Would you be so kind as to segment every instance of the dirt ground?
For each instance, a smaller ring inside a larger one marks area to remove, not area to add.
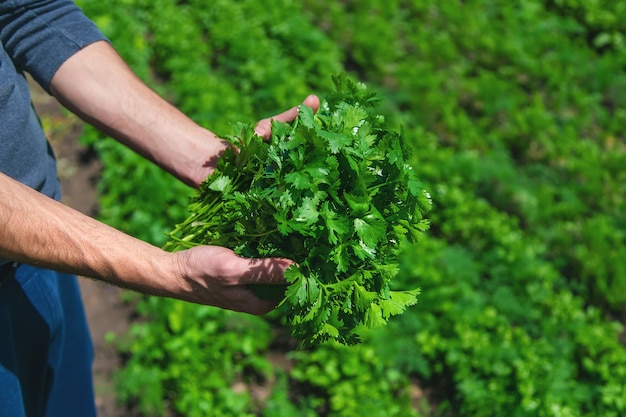
[[[89,150],[80,145],[78,140],[83,124],[79,119],[63,110],[56,100],[31,82],[31,90],[35,107],[57,157],[59,172],[63,189],[63,202],[84,214],[95,216],[98,211],[96,185],[100,170],[99,162]],[[113,375],[120,365],[120,360],[113,345],[107,341],[108,334],[124,334],[130,325],[131,307],[125,304],[121,297],[122,291],[116,287],[90,279],[80,278],[80,285],[92,336],[95,352],[94,366],[93,370],[96,396],[96,403],[99,417],[128,417],[132,413],[117,404],[114,390]]]

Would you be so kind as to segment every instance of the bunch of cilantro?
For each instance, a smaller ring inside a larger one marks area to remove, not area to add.
[[[246,257],[286,257],[296,261],[284,274],[289,286],[257,286],[254,290],[261,296],[278,298],[293,336],[303,345],[310,345],[332,339],[344,344],[354,344],[360,341],[358,331],[361,326],[372,328],[384,325],[391,316],[399,314],[416,302],[419,289],[392,291],[389,285],[399,270],[398,257],[403,240],[414,241],[429,226],[423,216],[431,207],[430,197],[407,162],[411,154],[401,134],[387,129],[384,118],[372,111],[379,99],[364,84],[353,82],[343,76],[334,77],[336,91],[328,97],[316,115],[307,106],[301,106],[298,117],[290,124],[273,122],[271,139],[267,142],[255,134],[253,125],[240,124],[235,127],[235,135],[224,137],[238,149],[226,151],[213,174],[207,178],[189,204],[189,217],[172,231],[166,249],[177,250],[205,244],[225,246]]]

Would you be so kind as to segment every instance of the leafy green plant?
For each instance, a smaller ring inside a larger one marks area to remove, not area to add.
[[[331,339],[350,345],[359,342],[357,327],[361,325],[372,328],[384,325],[391,316],[399,314],[415,302],[419,290],[392,291],[389,284],[398,271],[397,257],[403,240],[415,241],[429,225],[422,215],[430,209],[430,197],[407,162],[410,152],[401,134],[388,130],[383,117],[370,111],[377,97],[364,86],[340,76],[335,78],[337,90],[316,116],[307,106],[302,106],[293,125],[274,123],[269,144],[254,133],[252,125],[238,125],[239,134],[227,137],[237,148],[228,150],[220,160],[216,170],[203,184],[189,206],[190,216],[171,232],[171,240],[165,247],[170,251],[202,244],[227,246],[246,257],[285,256],[298,262],[286,271],[287,289],[275,286],[255,288],[261,294],[276,289],[284,292],[284,304],[293,335],[306,345]]]
[[[146,415],[154,415],[146,405],[184,415],[351,416],[367,394],[354,387],[367,386],[378,410],[393,410],[406,377],[417,380],[437,416],[621,416],[626,412],[624,327],[625,284],[624,251],[626,196],[625,94],[623,1],[550,0],[470,0],[461,2],[357,0],[344,2],[273,0],[269,1],[135,0],[79,0],[143,79],[156,78],[167,87],[160,90],[196,120],[217,132],[230,131],[229,120],[252,120],[273,114],[312,91],[323,95],[331,88],[329,75],[345,70],[380,91],[385,99],[380,104],[388,125],[404,125],[407,145],[415,149],[412,165],[438,205],[430,216],[432,230],[415,246],[409,244],[392,285],[397,288],[422,287],[419,303],[374,332],[362,332],[363,343],[338,352],[332,342],[296,353],[273,387],[268,403],[232,389],[251,379],[273,380],[265,365],[232,369],[231,363],[263,363],[267,357],[284,359],[285,351],[267,340],[255,350],[239,349],[238,342],[283,332],[281,321],[265,317],[249,322],[246,315],[196,314],[212,310],[148,297],[140,302],[141,330],[128,335],[134,342],[123,378],[124,398],[143,401]],[[185,215],[179,202],[188,195],[147,169],[144,161],[107,144],[100,136],[93,140],[106,169],[102,179],[102,219],[159,245],[165,242],[163,232]],[[249,323],[235,332],[225,321]],[[374,361],[358,349],[375,347]],[[209,321],[219,329],[213,332],[197,325]],[[397,415],[411,415],[405,403]]]
[[[271,341],[272,333],[267,322],[257,316],[243,315],[207,306],[199,306],[170,299],[150,298],[140,305],[138,313],[152,317],[152,321],[134,323],[128,334],[119,337],[118,346],[127,359],[125,367],[116,374],[117,392],[120,399],[137,407],[143,414],[151,416],[164,416],[169,408],[186,416],[199,417],[209,415],[232,416],[254,416],[256,408],[251,387],[258,381],[272,378],[273,370],[267,358],[263,355]],[[155,332],[156,327],[163,331]]]
[[[400,369],[389,366],[372,347],[365,344],[347,347],[334,343],[327,343],[312,351],[301,350],[292,352],[288,356],[295,362],[290,374],[294,389],[302,393],[295,402],[301,410],[313,409],[316,416],[339,417],[359,417],[365,415],[375,417],[417,417],[422,415],[418,410],[417,404],[411,404],[410,387],[406,376]],[[425,408],[426,404],[421,404],[419,408]]]

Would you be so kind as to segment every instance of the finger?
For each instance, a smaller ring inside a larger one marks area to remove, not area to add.
[[[275,302],[268,301],[259,299],[259,301],[253,305],[250,305],[247,307],[245,312],[255,315],[264,315],[275,309],[277,305]]]
[[[274,120],[284,123],[292,121],[297,117],[299,106],[295,106],[286,111],[274,116],[260,120],[255,128],[255,133],[263,138],[268,139],[271,134],[271,122]],[[318,97],[314,95],[309,95],[303,102],[303,104],[313,109],[314,113],[318,110],[320,105],[320,101]]]
[[[247,287],[231,287],[229,290],[229,300],[225,301],[223,305],[219,305],[219,307],[255,315],[264,315],[276,308],[277,303],[274,301],[262,299],[257,296]]]
[[[315,114],[319,109],[320,105],[320,98],[315,95],[310,95],[304,100],[303,104],[311,108]]]

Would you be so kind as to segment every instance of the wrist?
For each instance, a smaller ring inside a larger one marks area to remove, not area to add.
[[[207,298],[207,292],[212,295],[213,291],[209,289],[207,272],[210,275],[210,271],[203,271],[193,265],[192,256],[194,249],[189,249],[172,253],[168,253],[169,270],[168,275],[165,279],[169,280],[170,286],[171,296],[175,298],[190,302],[202,304],[211,304]]]
[[[203,129],[204,133],[198,135],[198,139],[195,143],[197,148],[188,154],[194,158],[190,162],[187,173],[182,181],[197,189],[215,169],[219,159],[225,150],[232,146],[229,142],[221,139],[211,132],[207,130]]]
[[[149,295],[179,298],[184,286],[177,260],[176,254],[165,251],[157,247],[123,234],[121,234],[120,244],[103,259],[99,255],[93,259],[101,259],[92,266],[88,267],[85,273],[78,274],[88,276],[134,291]]]

